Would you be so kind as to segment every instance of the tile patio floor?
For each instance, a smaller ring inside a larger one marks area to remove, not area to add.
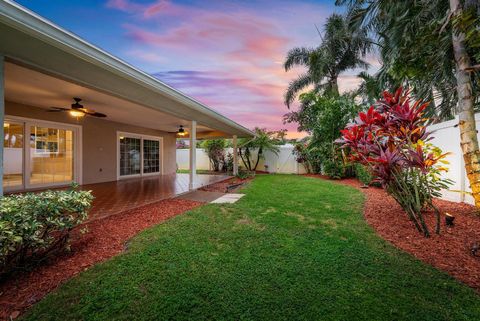
[[[141,206],[180,195],[189,191],[189,174],[172,174],[170,175],[164,175],[130,179],[103,183],[84,185],[80,187],[84,190],[92,190],[95,199],[90,214],[90,219],[96,219],[108,216]],[[197,175],[196,188],[212,184],[230,178],[230,176],[222,175]]]

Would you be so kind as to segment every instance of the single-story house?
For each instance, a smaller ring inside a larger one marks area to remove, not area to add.
[[[83,184],[91,184],[154,176],[171,175],[176,173],[176,142],[179,132],[190,139],[190,148],[194,151],[197,139],[219,137],[232,138],[253,136],[251,131],[144,72],[123,61],[12,1],[0,1],[0,120],[4,125],[0,135],[5,143],[0,146],[0,174],[3,180],[0,192],[25,191],[68,185],[73,181]],[[195,152],[190,152],[190,187],[195,186]]]

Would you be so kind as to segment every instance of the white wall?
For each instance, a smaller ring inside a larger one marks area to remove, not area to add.
[[[451,163],[448,165],[449,171],[442,176],[451,179],[454,183],[449,190],[443,192],[443,198],[447,200],[458,202],[465,202],[471,204],[475,204],[472,196],[463,192],[471,192],[464,165],[463,156],[460,146],[460,135],[459,128],[454,126],[458,123],[458,118],[455,119],[430,126],[429,125],[428,130],[433,131],[432,136],[434,139],[430,142],[442,149],[443,152],[450,152],[446,159]],[[480,128],[480,114],[476,114],[476,123],[477,129]]]
[[[260,161],[257,170],[266,170],[264,165],[268,165],[267,171],[271,173],[280,173],[301,174],[306,172],[302,164],[297,163],[293,154],[293,145],[285,145],[281,146],[278,156],[270,152],[265,153],[265,159]],[[189,169],[189,149],[177,149],[177,163],[178,169]],[[210,170],[210,163],[207,155],[203,149],[197,148],[197,169],[206,170]],[[234,149],[230,148],[225,151],[232,153]],[[239,156],[239,166],[243,166]]]

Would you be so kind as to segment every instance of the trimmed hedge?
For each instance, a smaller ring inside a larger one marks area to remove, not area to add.
[[[92,192],[78,190],[75,185],[70,190],[60,191],[48,191],[37,193],[30,193],[10,195],[0,198],[0,276],[19,268],[23,268],[47,257],[53,253],[66,248],[71,230],[86,219],[93,200]]]

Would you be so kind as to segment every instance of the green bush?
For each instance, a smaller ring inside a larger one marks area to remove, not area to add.
[[[344,178],[346,173],[346,169],[343,163],[342,162],[330,159],[326,159],[323,163],[323,173],[329,177],[335,179],[339,179]]]
[[[68,242],[71,230],[86,219],[93,199],[91,191],[80,191],[74,186],[67,191],[48,191],[37,193],[16,194],[0,198],[0,276],[15,269],[25,267],[47,257],[56,251],[64,249]]]
[[[371,173],[366,166],[359,163],[356,163],[355,166],[355,172],[356,176],[364,186],[369,186],[371,183],[373,179],[373,177]]]

